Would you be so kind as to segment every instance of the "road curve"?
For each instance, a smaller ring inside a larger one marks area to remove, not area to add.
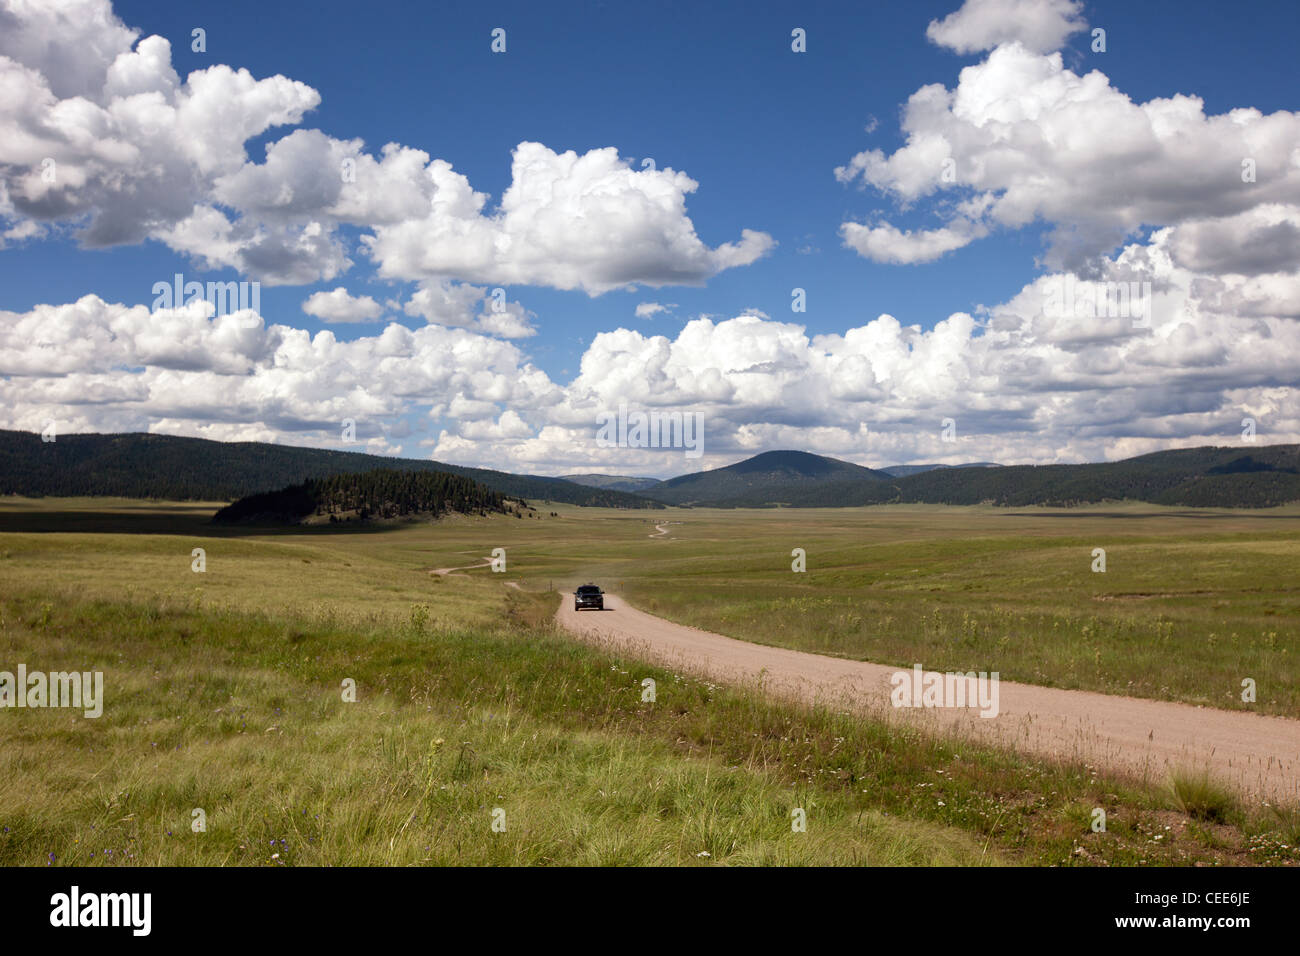
[[[1300,720],[1074,690],[1065,690],[1001,681],[998,716],[982,719],[975,710],[960,708],[896,708],[890,705],[890,678],[899,668],[750,643],[671,622],[630,607],[619,596],[605,593],[605,612],[576,612],[568,600],[562,601],[556,618],[560,626],[584,639],[678,670],[730,683],[761,685],[766,692],[798,700],[873,714],[886,719],[913,721],[934,730],[1044,756],[1078,759],[1097,769],[1107,769],[1162,783],[1173,768],[1208,769],[1211,774],[1248,797],[1295,804],[1300,798]]]

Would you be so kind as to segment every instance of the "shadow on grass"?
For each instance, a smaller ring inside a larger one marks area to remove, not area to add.
[[[1283,520],[1300,521],[1300,513],[1269,513],[1247,512],[1239,510],[1205,511],[1196,510],[1149,512],[1095,512],[1062,510],[1058,511],[1026,512],[1020,511],[999,513],[1000,517],[1061,518],[1102,518],[1136,520],[1141,519],[1195,518],[1232,519]]]
[[[329,536],[384,533],[431,520],[399,521],[343,521],[336,523],[301,525],[267,524],[213,524],[212,513],[200,512],[169,513],[157,511],[75,511],[0,512],[0,533],[90,533],[176,535],[221,538],[318,535]]]

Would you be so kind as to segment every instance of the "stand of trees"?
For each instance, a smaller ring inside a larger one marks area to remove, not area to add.
[[[361,519],[389,519],[415,515],[437,516],[449,512],[484,515],[490,512],[517,513],[527,505],[464,477],[442,472],[377,469],[369,472],[340,474],[314,479],[273,492],[256,494],[241,499],[218,511],[213,520],[219,523],[263,522],[272,523],[297,523],[314,516],[328,516],[334,521],[340,516],[355,516]]]

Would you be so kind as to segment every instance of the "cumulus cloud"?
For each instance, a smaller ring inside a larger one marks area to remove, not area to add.
[[[835,174],[940,218],[934,229],[879,221],[843,223],[841,240],[867,258],[894,263],[929,262],[997,230],[1044,222],[1052,231],[1047,273],[998,305],[940,317],[929,330],[888,316],[843,316],[828,335],[754,311],[692,320],[673,337],[619,328],[595,336],[571,381],[555,382],[520,349],[538,318],[503,288],[528,283],[595,294],[626,287],[697,283],[768,254],[775,240],[753,230],[711,247],[698,236],[685,206],[698,184],[680,170],[634,168],[611,147],[579,154],[525,141],[512,152],[509,186],[496,204],[446,161],[395,142],[369,153],[363,142],[301,128],[269,140],[258,162],[245,155],[248,140],[301,122],[320,97],[304,84],[218,65],[179,78],[166,39],[136,36],[100,0],[0,1],[0,241],[17,243],[72,227],[92,246],[156,239],[202,263],[286,284],[329,280],[364,260],[383,277],[413,283],[384,305],[424,325],[386,324],[350,341],[270,322],[250,309],[220,316],[206,303],[156,310],[90,297],[0,314],[0,426],[38,430],[53,418],[63,431],[144,431],[338,446],[341,421],[353,418],[366,448],[539,473],[594,469],[661,475],[721,464],[773,447],[799,447],[873,465],[919,461],[1072,461],[1131,455],[1165,446],[1236,441],[1243,414],[1258,419],[1262,441],[1300,441],[1294,356],[1300,353],[1300,116],[1243,109],[1210,116],[1192,95],[1133,102],[1097,71],[1076,76],[1052,50],[1082,26],[1077,3],[974,0],[930,29],[931,40],[962,52],[993,48],[985,61],[962,70],[955,88],[924,86],[905,105],[901,149],[858,153]],[[622,405],[703,415],[706,458],[689,462],[671,452],[596,446],[596,415]],[[1059,307],[1063,283],[1150,284],[1149,308],[1142,317],[1089,309]],[[339,286],[306,299],[304,310],[328,322],[381,319],[381,304]],[[635,307],[639,319],[676,307],[648,300]],[[940,421],[956,419],[958,443],[941,442]]]
[[[1167,229],[1105,261],[1097,283],[1150,283],[1151,299],[1142,315],[1108,313],[1104,294],[1097,310],[1064,312],[1052,304],[1062,282],[1084,282],[1071,274],[1054,272],[1038,278],[1007,302],[972,314],[954,313],[927,331],[886,314],[837,334],[810,335],[802,325],[747,314],[724,320],[696,319],[671,338],[621,329],[597,335],[583,357],[580,373],[542,415],[528,416],[534,433],[516,438],[497,436],[494,464],[519,470],[582,466],[626,473],[679,473],[694,467],[666,452],[594,446],[596,412],[619,407],[701,413],[705,430],[705,468],[771,448],[803,448],[871,465],[924,461],[1054,462],[1117,458],[1176,445],[1225,444],[1239,440],[1242,415],[1257,416],[1266,442],[1300,439],[1300,406],[1290,357],[1300,345],[1300,324],[1285,317],[1292,304],[1282,289],[1261,298],[1258,316],[1222,309],[1223,296],[1247,288],[1253,278],[1228,278],[1217,287],[1176,263],[1169,250],[1173,230]],[[435,457],[483,455],[486,447],[472,433],[449,426],[429,446]],[[942,442],[942,419],[957,421],[958,443]]]
[[[171,65],[171,44],[160,36],[145,37],[132,47],[133,33],[115,20],[107,3],[94,0],[64,0],[51,4],[6,3],[4,21],[17,27],[6,36],[0,57],[0,164],[13,214],[30,220],[82,222],[81,239],[90,246],[106,246],[164,237],[191,217],[220,177],[237,171],[246,161],[245,142],[275,127],[296,123],[319,102],[319,95],[307,85],[279,76],[257,80],[246,70],[217,65],[194,72],[182,83]],[[239,233],[217,229],[219,239],[233,240]],[[264,240],[254,229],[244,240]],[[60,71],[73,60],[79,64],[65,73]]]
[[[465,283],[452,282],[447,280],[423,281],[402,308],[407,315],[422,317],[428,322],[451,327],[469,328],[504,338],[522,338],[536,335],[536,330],[532,323],[535,315],[517,301],[508,301],[502,288],[490,290]]]
[[[1171,252],[1178,263],[1190,269],[1214,274],[1229,273],[1255,276],[1267,273],[1296,272],[1300,267],[1300,206],[1265,204],[1234,216],[1187,221],[1176,228],[1171,239]]]
[[[496,207],[448,162],[393,142],[371,156],[360,139],[338,139],[313,129],[298,129],[267,143],[263,162],[249,161],[245,144],[277,127],[298,125],[321,100],[316,89],[281,75],[256,80],[247,70],[215,64],[182,80],[172,66],[170,42],[160,36],[139,37],[115,17],[108,0],[3,0],[0,10],[0,172],[8,194],[0,199],[0,234],[10,241],[31,239],[39,229],[23,223],[73,223],[87,246],[108,246],[158,239],[210,269],[229,267],[269,284],[301,284],[333,279],[354,265],[340,226],[360,227],[362,245],[383,277],[410,280],[456,279],[496,284],[536,284],[597,294],[626,285],[700,284],[719,271],[753,263],[776,244],[768,234],[744,229],[739,238],[710,248],[697,236],[684,202],[699,185],[682,171],[631,168],[614,148],[556,152],[539,143],[521,142],[514,151],[510,184]],[[492,319],[503,331],[523,328],[517,319]]]
[[[363,322],[378,319],[382,313],[382,306],[370,296],[355,297],[349,294],[344,286],[340,286],[329,292],[320,291],[309,296],[302,306],[303,311],[318,318],[327,323],[348,323]]]
[[[139,33],[128,28],[118,20],[107,3],[72,0],[8,0],[0,9],[0,55],[30,64],[49,80],[51,91],[60,98],[93,97],[103,88],[106,73],[121,51],[131,48]]]
[[[960,9],[941,20],[932,20],[927,27],[926,36],[932,42],[963,54],[986,51],[1005,43],[1018,42],[1031,51],[1045,53],[1059,50],[1069,36],[1087,28],[1080,0],[966,0]]]
[[[91,294],[69,304],[39,306],[26,313],[0,312],[0,386],[6,427],[34,429],[55,418],[68,430],[126,431],[173,428],[184,434],[259,434],[337,445],[341,421],[350,417],[378,432],[378,423],[394,421],[415,407],[445,412],[451,402],[480,403],[495,416],[507,407],[532,407],[546,402],[555,388],[512,345],[492,337],[432,324],[413,330],[392,323],[377,334],[342,343],[327,329],[316,334],[268,323],[248,310],[218,317],[209,303],[197,302],[182,308],[157,310],[111,303]]]
[[[871,465],[927,461],[1053,462],[1123,457],[1173,445],[1226,444],[1239,440],[1241,417],[1255,417],[1264,442],[1300,441],[1300,394],[1293,368],[1300,346],[1295,277],[1283,274],[1208,276],[1186,268],[1172,253],[1177,230],[1169,227],[1103,261],[1096,283],[1149,283],[1150,299],[1139,316],[1108,311],[1106,296],[1080,297],[1090,308],[1059,308],[1061,283],[1086,281],[1065,272],[1040,276],[1007,301],[972,313],[955,312],[926,330],[885,314],[857,324],[845,317],[845,332],[813,335],[802,325],[749,312],[725,319],[695,318],[671,338],[621,328],[594,336],[572,381],[555,382],[514,345],[480,327],[462,328],[434,322],[415,330],[396,324],[349,342],[265,322],[249,311],[218,317],[206,303],[153,311],[105,302],[95,296],[0,317],[0,426],[37,430],[53,418],[66,430],[152,430],[220,437],[256,436],[294,443],[337,445],[341,420],[351,417],[372,447],[536,474],[588,469],[665,475],[723,464],[772,447],[798,447]],[[599,447],[595,440],[598,414],[620,406],[703,415],[705,458],[687,461],[680,451]],[[442,308],[432,293],[461,296],[460,314],[480,318],[485,296],[475,287],[429,285],[428,309]],[[957,422],[956,444],[940,439],[944,417]]]
[[[382,276],[407,279],[460,277],[470,281],[509,284],[536,284],[597,294],[616,288],[637,285],[699,284],[721,270],[751,264],[776,245],[768,234],[743,229],[741,240],[711,249],[698,238],[685,210],[685,197],[699,185],[687,175],[669,168],[636,170],[612,148],[556,153],[540,143],[524,142],[514,149],[511,182],[495,212],[484,213],[487,199],[445,163],[435,162],[431,168],[432,189],[418,212],[397,223],[376,225],[373,235],[363,239]]]
[[[984,62],[963,69],[954,90],[931,83],[910,96],[902,115],[906,144],[890,155],[879,149],[863,151],[834,171],[838,179],[875,188],[906,206],[929,198],[946,223],[923,237],[922,249],[954,244],[970,223],[1015,229],[1040,221],[1051,226],[1048,265],[1087,271],[1096,259],[1146,228],[1187,225],[1178,253],[1208,266],[1217,226],[1225,223],[1243,246],[1230,256],[1223,240],[1218,255],[1224,268],[1275,269],[1290,253],[1294,225],[1290,211],[1300,206],[1300,113],[1243,108],[1207,116],[1201,98],[1180,94],[1136,104],[1096,69],[1082,77],[1063,67],[1061,54],[1041,55],[1013,42],[996,48]],[[880,249],[894,234],[851,231],[866,256]]]

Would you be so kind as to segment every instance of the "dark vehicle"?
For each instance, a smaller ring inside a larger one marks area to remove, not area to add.
[[[575,593],[575,611],[586,609],[604,610],[603,598],[603,591],[593,584],[579,586]]]

